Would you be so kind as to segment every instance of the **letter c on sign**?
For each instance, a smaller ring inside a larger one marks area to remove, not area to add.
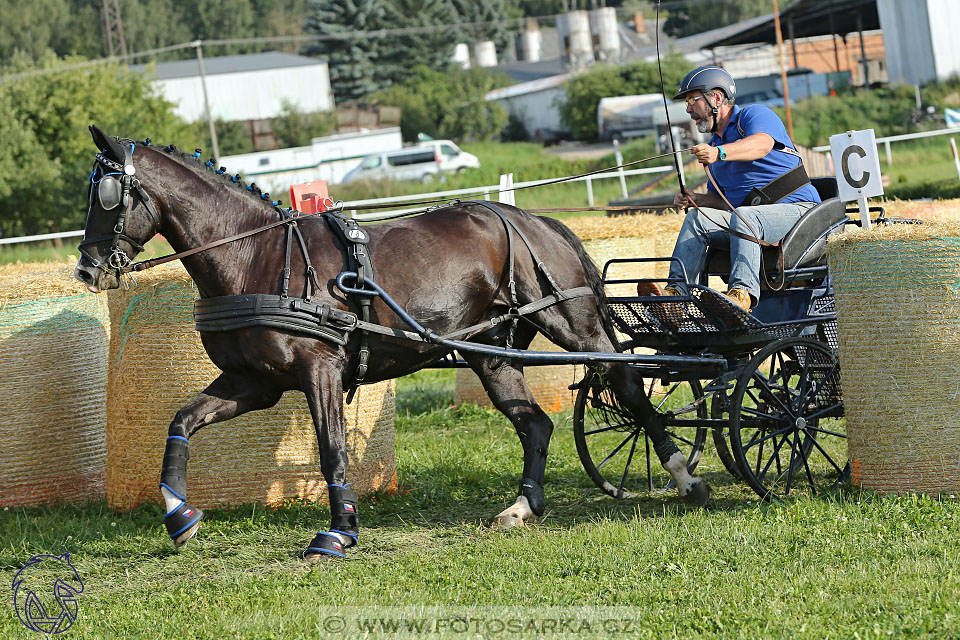
[[[864,171],[859,179],[855,179],[850,175],[849,159],[852,154],[855,154],[862,158],[866,157],[866,152],[860,145],[852,145],[843,151],[841,159],[841,169],[845,180],[853,187],[858,189],[864,187],[869,181],[871,175],[869,171]]]

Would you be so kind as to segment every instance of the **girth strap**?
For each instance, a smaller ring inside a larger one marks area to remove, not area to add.
[[[374,270],[367,247],[370,240],[369,234],[354,219],[345,217],[338,210],[324,213],[328,225],[343,244],[347,254],[348,268],[357,273],[355,288],[364,290],[364,283],[369,279],[374,280]],[[346,402],[351,402],[357,388],[363,381],[369,366],[370,351],[367,332],[361,329],[357,368],[355,376],[354,384],[348,388]],[[357,297],[362,317],[357,326],[369,324],[372,301],[370,296],[361,295]]]

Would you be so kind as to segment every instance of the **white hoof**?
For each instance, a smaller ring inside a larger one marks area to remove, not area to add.
[[[498,514],[491,525],[491,528],[497,530],[511,528],[524,525],[526,520],[534,515],[527,499],[525,496],[519,496],[514,504]]]
[[[173,539],[174,544],[178,548],[182,546],[194,536],[198,530],[202,521],[198,520],[196,523],[180,535]]]

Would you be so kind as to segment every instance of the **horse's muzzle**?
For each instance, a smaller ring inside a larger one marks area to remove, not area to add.
[[[78,263],[74,271],[74,275],[76,279],[85,284],[88,290],[94,293],[98,293],[104,290],[119,287],[119,281],[111,274],[105,273],[101,268],[92,266],[84,265],[81,259]]]

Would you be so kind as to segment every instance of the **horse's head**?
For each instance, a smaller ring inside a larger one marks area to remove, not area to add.
[[[88,201],[89,205],[83,239],[78,248],[81,255],[74,273],[76,278],[83,282],[90,291],[97,292],[119,286],[121,276],[129,271],[132,259],[143,250],[143,244],[160,231],[161,218],[155,206],[140,184],[133,162],[135,143],[107,136],[95,126],[91,125],[90,130],[98,150],[89,180]]]

